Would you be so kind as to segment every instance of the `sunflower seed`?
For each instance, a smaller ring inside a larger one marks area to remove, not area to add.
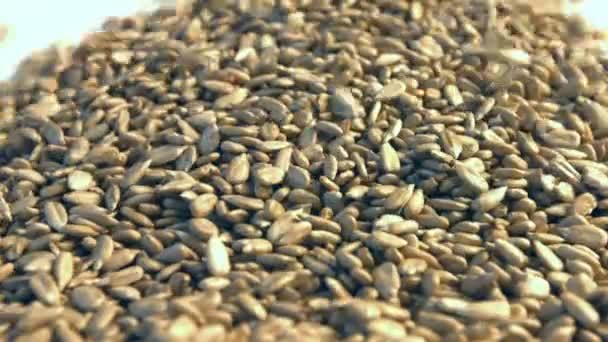
[[[222,276],[227,275],[230,271],[230,261],[228,251],[223,243],[220,238],[215,235],[208,240],[207,245],[207,250],[206,254],[207,260],[207,267],[210,273],[215,276]]]

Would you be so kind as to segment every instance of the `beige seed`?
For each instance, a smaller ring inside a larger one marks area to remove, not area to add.
[[[393,53],[384,53],[380,55],[379,55],[377,59],[375,60],[375,64],[378,66],[387,66],[395,64],[399,62],[403,59],[403,56],[399,54]]]
[[[395,173],[399,171],[401,167],[400,160],[398,155],[394,148],[388,143],[383,143],[380,148],[380,156],[383,168],[386,172],[391,173]]]
[[[380,249],[385,248],[400,248],[407,245],[407,241],[393,234],[379,230],[375,230],[369,237],[369,242],[372,246],[376,246]]]
[[[289,165],[291,164],[291,160],[292,154],[293,153],[292,148],[286,148],[279,151],[276,156],[274,166],[279,168],[285,172],[289,169]]]
[[[226,109],[244,102],[248,95],[248,89],[244,88],[238,88],[230,93],[220,97],[214,102],[214,106],[218,109]]]
[[[55,323],[55,328],[54,333],[57,339],[58,340],[64,342],[74,342],[83,341],[83,338],[65,321],[62,320]]]
[[[248,197],[240,195],[225,195],[221,198],[228,203],[242,209],[249,210],[263,210],[264,206],[264,201],[256,198]]]
[[[220,324],[209,324],[201,327],[196,333],[193,338],[193,340],[206,342],[209,341],[220,341],[225,340],[226,333],[226,329],[224,325]]]
[[[393,263],[386,262],[374,269],[373,274],[374,282],[375,286],[378,290],[381,296],[386,299],[390,299],[396,297],[398,291],[401,286],[401,283],[397,268]]]
[[[507,240],[500,239],[500,240],[495,241],[495,249],[497,254],[501,257],[509,264],[518,267],[522,267],[526,264],[528,259],[526,255],[518,248]]]
[[[107,209],[111,211],[115,211],[118,206],[121,197],[120,188],[115,184],[110,184],[106,190],[104,197],[104,203]]]
[[[186,148],[185,146],[165,145],[166,146],[161,146],[154,149],[150,152],[150,166],[158,166],[166,164],[176,160],[182,153]]]
[[[127,188],[133,185],[138,183],[145,174],[146,171],[150,166],[153,160],[147,159],[146,160],[133,164],[126,172],[121,182],[121,188]]]
[[[20,169],[15,171],[14,176],[19,179],[24,180],[30,181],[36,184],[41,185],[45,183],[46,183],[46,178],[41,174],[35,170],[29,169]]]
[[[397,137],[398,137],[401,132],[403,125],[403,124],[402,120],[398,119],[392,122],[388,129],[385,133],[383,139],[382,138],[383,143],[386,143]]]
[[[109,272],[118,270],[132,263],[137,255],[138,253],[136,250],[124,248],[116,251],[112,254],[108,260],[103,263],[102,270],[108,272]]]
[[[372,335],[376,334],[381,336],[390,340],[399,340],[406,339],[407,334],[404,326],[396,321],[387,319],[377,319],[369,323],[367,329]],[[411,340],[412,338],[407,339]]]
[[[287,182],[291,187],[305,189],[310,185],[311,181],[311,177],[309,171],[301,167],[291,165],[286,173]]]
[[[567,312],[571,315],[581,324],[586,327],[591,328],[595,326],[599,323],[600,319],[598,312],[594,309],[592,305],[583,299],[572,293],[567,292],[563,292],[560,297],[562,301]]]
[[[0,193],[0,218],[1,218],[7,221],[12,221],[13,217],[12,216],[11,209],[7,202],[2,193]]]
[[[93,270],[96,271],[102,268],[104,263],[109,260],[113,253],[114,249],[114,243],[111,237],[106,235],[102,235],[97,238],[95,247],[91,253],[92,267]]]
[[[459,89],[456,85],[451,84],[444,86],[444,94],[452,106],[457,106],[461,105],[464,101]]]
[[[379,100],[388,100],[396,97],[403,93],[406,89],[406,87],[404,83],[400,81],[391,81],[390,83],[383,87],[376,97]]]
[[[62,291],[69,283],[71,281],[74,274],[74,264],[73,257],[72,253],[68,252],[61,252],[56,258],[53,264],[53,273],[57,286]]]
[[[80,310],[84,312],[92,311],[97,309],[104,303],[105,299],[105,294],[99,289],[95,287],[91,286],[80,286],[73,289],[70,294],[70,299],[74,306]]]
[[[196,253],[184,244],[178,242],[166,248],[156,255],[156,259],[161,262],[167,264],[180,262],[184,260],[196,258]]]
[[[487,212],[497,207],[502,202],[506,195],[508,188],[505,186],[490,190],[479,195],[471,204],[471,208],[482,213]]]
[[[277,167],[269,166],[259,168],[255,172],[255,177],[256,181],[263,185],[270,186],[278,184],[282,182],[285,176],[285,172],[281,169]]]
[[[335,94],[331,96],[330,101],[330,107],[332,112],[337,115],[346,119],[350,119],[363,116],[365,114],[364,109],[356,98],[352,94],[350,90],[342,88],[335,90]]]
[[[565,235],[566,240],[571,243],[576,244],[580,244],[588,247],[595,250],[598,250],[605,247],[608,242],[608,233],[601,229],[592,225],[575,225],[564,229]]]
[[[266,319],[267,315],[267,312],[263,305],[261,305],[257,299],[249,294],[244,293],[238,296],[237,300],[239,304],[248,314],[252,315],[255,319],[262,320]]]
[[[454,168],[458,176],[466,186],[476,193],[484,193],[489,190],[489,186],[486,180],[480,175],[469,167],[464,164],[460,162],[457,162]],[[496,195],[500,195],[499,191]]]
[[[61,232],[68,222],[68,216],[67,212],[62,204],[58,202],[50,201],[45,203],[44,209],[45,219],[49,225],[49,226],[58,231]]]
[[[145,215],[139,212],[132,208],[125,206],[124,206],[120,208],[120,214],[134,223],[135,223],[144,227],[153,227],[154,223]]]
[[[193,199],[190,203],[190,212],[194,218],[195,217],[200,218],[209,216],[213,212],[218,201],[218,197],[213,194],[203,194]]]
[[[188,230],[192,235],[203,240],[208,240],[210,237],[219,233],[218,227],[211,221],[207,219],[203,218],[194,218],[189,221]]]
[[[539,299],[547,298],[551,293],[550,285],[548,281],[543,278],[535,276],[528,276],[518,283],[515,287],[516,291],[520,297],[525,298],[541,298]]]
[[[68,176],[68,181],[67,183],[69,188],[74,191],[81,191],[88,190],[92,186],[94,181],[93,177],[90,173],[83,171],[77,170],[73,172]]]
[[[396,210],[401,208],[405,206],[409,201],[414,193],[414,185],[406,185],[408,186],[398,188],[389,195],[384,202],[384,207],[388,210]]]
[[[414,218],[421,213],[424,207],[425,203],[424,192],[420,189],[416,189],[413,193],[411,197],[404,208],[404,216],[411,218]]]
[[[439,304],[440,308],[446,312],[462,316],[470,319],[481,320],[503,320],[508,319],[511,315],[511,308],[508,302],[504,301],[490,301],[468,302],[459,299],[451,298],[442,298]]]
[[[63,195],[63,199],[67,202],[74,205],[93,205],[98,206],[101,202],[102,198],[100,194],[96,192],[86,191],[74,191]]]
[[[300,222],[294,222],[290,217],[285,217],[274,222],[268,230],[266,235],[269,241],[277,245],[284,245],[297,244],[303,241],[312,231],[312,224],[306,221]]]
[[[572,207],[573,212],[579,215],[588,215],[595,209],[597,205],[597,201],[594,195],[590,193],[584,193],[578,196],[577,196],[573,204],[573,209]]]
[[[167,330],[167,334],[173,338],[178,339],[186,339],[192,336],[196,333],[198,329],[196,323],[192,319],[185,315],[182,315],[172,321]]]
[[[130,266],[132,267],[125,268],[119,271],[107,273],[100,281],[103,283],[106,283],[114,287],[121,286],[126,286],[136,282],[140,280],[144,275],[144,271],[142,267],[136,266]]]
[[[22,332],[30,332],[37,328],[44,326],[49,323],[57,319],[63,312],[64,308],[60,306],[47,308],[43,307],[33,307],[26,312],[23,316],[17,323],[15,327],[16,330]]]
[[[59,304],[60,297],[59,290],[56,283],[51,276],[47,273],[39,273],[34,275],[30,279],[30,288],[37,298],[43,302],[48,305],[55,305]]]
[[[116,316],[118,312],[118,309],[116,305],[106,302],[89,319],[84,330],[91,335],[95,335],[99,334],[106,329]]]
[[[532,243],[537,256],[543,264],[544,266],[553,271],[560,271],[564,269],[564,265],[561,259],[548,247],[540,241],[536,240]]]
[[[247,154],[241,154],[233,158],[227,167],[225,177],[227,181],[233,184],[238,184],[246,182],[250,175],[250,166]]]
[[[21,270],[27,272],[39,272],[37,271],[47,272],[52,269],[53,260],[55,259],[55,255],[49,252],[45,251],[41,251],[37,252],[31,252],[26,254],[22,256],[16,261],[15,265],[16,269]]]
[[[214,235],[209,240],[207,244],[206,256],[207,260],[207,268],[212,275],[217,276],[222,276],[227,275],[230,271],[231,266],[228,251],[225,246],[221,240],[218,236]]]
[[[287,286],[291,283],[296,279],[296,273],[288,271],[289,272],[276,272],[269,276],[265,278],[263,282],[259,286],[258,291],[262,296],[279,291]]]

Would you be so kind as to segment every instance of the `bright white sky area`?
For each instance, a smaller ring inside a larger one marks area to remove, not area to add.
[[[18,62],[33,51],[49,46],[53,42],[60,41],[74,44],[78,43],[85,33],[97,29],[106,17],[128,15],[142,9],[150,9],[155,2],[172,2],[168,0],[5,0],[0,0],[0,24],[6,24],[9,28],[8,40],[0,44],[0,80],[10,77]],[[608,10],[608,0],[587,0],[578,8],[582,14],[597,27],[608,29],[608,21],[606,17]],[[544,2],[550,0],[531,0]]]
[[[99,28],[107,16],[125,16],[136,12],[141,9],[150,8],[151,0],[0,0],[0,24],[7,25],[9,29],[7,40],[0,44],[0,79],[5,79],[11,76],[19,61],[36,50],[42,49],[57,41],[63,41],[75,44],[82,38],[85,33]]]

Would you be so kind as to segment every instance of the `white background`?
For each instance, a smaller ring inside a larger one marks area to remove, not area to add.
[[[150,9],[154,0],[0,0],[0,24],[8,25],[8,37],[4,42],[0,42],[0,80],[10,77],[19,61],[28,55],[33,51],[44,48],[57,41],[75,44],[83,38],[84,33],[98,29],[105,18],[109,16],[124,16],[135,13],[140,9]]]
[[[82,38],[84,33],[97,29],[105,17],[112,16],[123,16],[134,13],[141,9],[150,9],[156,3],[168,3],[172,0],[0,0],[0,24],[5,24],[10,28],[7,40],[0,43],[0,80],[9,78],[19,61],[35,50],[43,48],[57,41],[75,44]],[[596,27],[608,28],[608,0],[586,0],[579,9]],[[530,0],[533,2],[564,1],[566,0]]]

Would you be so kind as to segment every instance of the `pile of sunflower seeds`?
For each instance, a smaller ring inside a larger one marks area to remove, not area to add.
[[[431,341],[600,341],[608,339],[608,60],[584,46],[598,36],[580,21],[503,1],[417,0],[253,0],[180,2],[176,8],[109,20],[76,48],[51,48],[24,61],[12,80],[1,85],[0,99],[0,339],[19,341]]]

